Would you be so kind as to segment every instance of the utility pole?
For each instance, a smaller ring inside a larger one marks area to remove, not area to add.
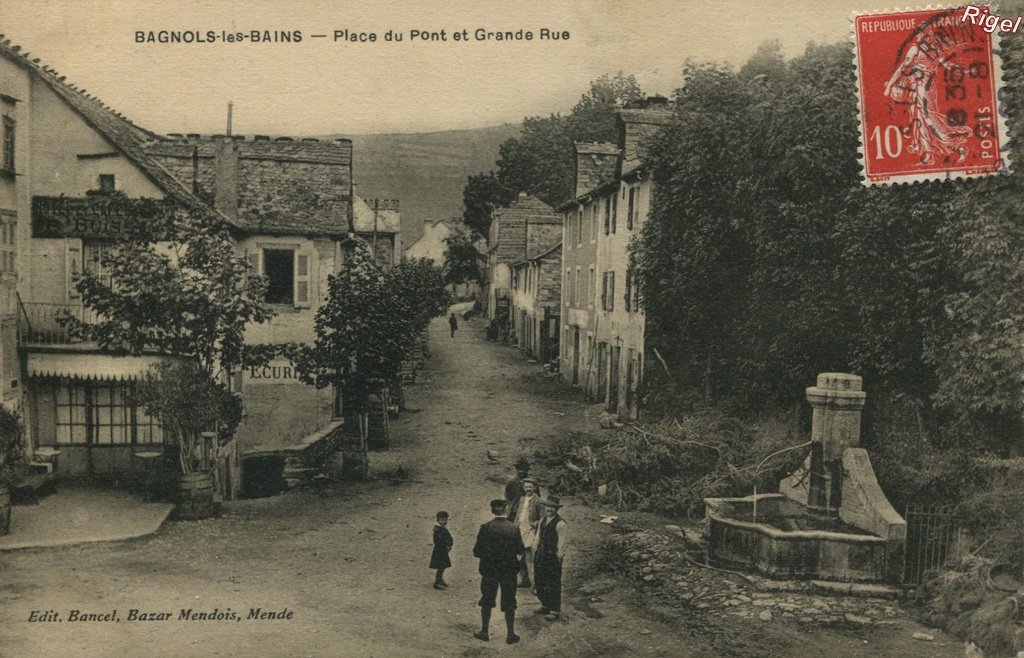
[[[228,104],[227,113],[226,136],[231,137],[232,135],[232,118],[233,102],[229,100]]]
[[[372,239],[372,253],[374,261],[376,262],[378,219],[378,213],[380,205],[380,200],[377,198],[374,199],[374,219]]]

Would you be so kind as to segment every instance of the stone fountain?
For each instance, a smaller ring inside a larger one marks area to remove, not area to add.
[[[861,416],[866,397],[860,376],[842,373],[821,373],[815,386],[806,389],[806,396],[813,409],[810,452],[800,468],[779,483],[779,493],[761,494],[740,498],[705,498],[709,537],[709,555],[715,562],[749,569],[779,578],[816,578],[849,582],[898,582],[901,576],[907,524],[888,501],[878,484],[867,452],[859,447]]]

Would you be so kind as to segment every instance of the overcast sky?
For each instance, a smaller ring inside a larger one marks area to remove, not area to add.
[[[889,2],[833,0],[804,1],[584,0],[426,2],[422,0],[184,0],[159,2],[135,0],[0,0],[0,32],[139,124],[157,132],[224,132],[227,101],[234,101],[234,132],[303,135],[334,133],[418,132],[494,125],[570,109],[593,78],[620,70],[635,74],[646,92],[669,95],[678,84],[686,58],[741,63],[766,39],[779,39],[787,56],[798,55],[809,41],[830,42],[848,39],[851,11],[889,7]],[[136,44],[135,33],[161,30],[228,31],[275,30],[302,33],[302,43],[258,43]],[[476,41],[476,28],[492,31],[531,30],[535,38],[528,42]],[[377,33],[377,43],[351,43],[333,40],[334,30]],[[446,32],[447,42],[410,42],[412,30]],[[540,29],[569,33],[568,41],[539,40]],[[382,40],[388,29],[404,35],[401,44]],[[468,29],[469,41],[453,41],[453,32]]]

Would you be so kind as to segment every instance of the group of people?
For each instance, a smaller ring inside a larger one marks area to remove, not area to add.
[[[561,506],[558,496],[551,495],[542,499],[536,481],[529,477],[529,461],[522,459],[515,464],[517,473],[505,486],[505,498],[492,500],[490,506],[494,518],[480,527],[473,550],[474,556],[478,558],[481,578],[481,630],[473,635],[479,640],[488,641],[491,613],[500,595],[499,607],[504,614],[507,632],[506,643],[513,644],[521,639],[514,631],[518,588],[533,588],[541,605],[535,612],[544,615],[548,621],[557,621],[561,615],[561,588],[562,568],[567,542],[567,523],[557,514]],[[429,567],[436,570],[434,587],[441,590],[448,587],[443,578],[444,570],[451,566],[449,554],[454,541],[447,529],[448,513],[439,511],[434,531],[434,548]]]

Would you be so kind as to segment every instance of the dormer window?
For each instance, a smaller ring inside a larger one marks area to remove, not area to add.
[[[115,174],[99,174],[99,186],[98,188],[101,193],[112,193],[116,190],[115,178]]]

